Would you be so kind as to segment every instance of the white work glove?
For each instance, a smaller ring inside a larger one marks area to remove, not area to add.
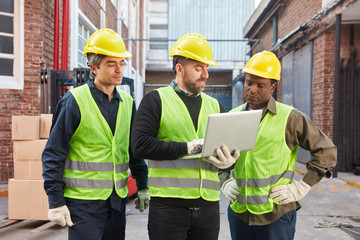
[[[238,187],[234,179],[233,178],[229,178],[231,179],[226,180],[221,187],[221,190],[222,192],[228,200],[232,203],[236,200],[239,193]]]
[[[187,142],[187,146],[188,154],[196,154],[201,153],[204,142],[204,139],[195,139],[191,142]]]
[[[140,212],[142,212],[149,206],[150,200],[150,194],[149,189],[143,189],[137,192],[138,196],[135,200],[135,207],[137,210],[138,208]]]
[[[67,226],[66,225],[70,227],[74,225],[71,219],[70,212],[67,206],[65,205],[57,208],[49,209],[48,213],[48,217],[51,222],[54,222],[62,226],[63,227]]]
[[[217,167],[217,168],[224,169],[228,168],[234,164],[238,158],[239,158],[240,154],[239,150],[235,150],[233,155],[232,156],[227,146],[226,145],[222,145],[221,147],[216,149],[216,151],[217,157],[212,156],[205,158],[202,160],[210,163]]]
[[[311,186],[301,180],[300,182],[294,180],[291,184],[285,185],[280,185],[275,187],[271,189],[271,192],[270,197],[274,199],[274,201],[280,202],[280,204],[286,204],[288,203],[297,201],[301,199],[311,190]]]

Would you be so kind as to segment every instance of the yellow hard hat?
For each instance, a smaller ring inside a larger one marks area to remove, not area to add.
[[[126,51],[125,45],[121,37],[116,33],[112,30],[108,28],[103,28],[93,33],[89,38],[84,48],[84,56],[88,53],[92,53],[105,55],[115,57],[128,58],[133,56],[130,53]]]
[[[213,54],[210,45],[207,41],[202,35],[194,33],[190,33],[183,36],[178,39],[173,46],[170,51],[169,57],[178,56],[182,56],[186,58],[192,59],[209,65],[218,66],[217,62],[213,60]]]
[[[256,54],[250,58],[250,59],[243,70],[243,72],[258,76],[263,78],[270,79],[280,80],[281,69],[281,65],[279,60],[274,53],[268,51],[264,51]]]

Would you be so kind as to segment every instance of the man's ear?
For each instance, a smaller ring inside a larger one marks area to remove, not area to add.
[[[177,63],[175,67],[175,69],[177,73],[177,74],[181,74],[183,71],[183,66],[179,63]]]
[[[96,74],[97,70],[96,66],[92,65],[89,66],[91,71],[95,74]]]
[[[273,93],[276,88],[277,83],[275,82],[271,84],[271,91],[270,89],[271,93],[272,95]]]

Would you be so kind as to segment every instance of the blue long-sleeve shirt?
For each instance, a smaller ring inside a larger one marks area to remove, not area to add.
[[[49,208],[55,208],[65,205],[64,191],[65,183],[63,179],[65,160],[69,152],[69,143],[71,138],[75,132],[80,122],[81,116],[77,102],[71,92],[67,92],[57,105],[54,111],[51,130],[48,141],[42,155],[43,169],[44,187],[49,199]],[[116,120],[118,111],[119,103],[122,99],[116,90],[110,103],[108,99],[108,95],[97,89],[92,81],[88,81],[91,93],[103,116],[114,134],[116,127]],[[132,153],[130,145],[129,152],[129,167],[131,171],[131,175],[136,179],[136,183],[138,190],[147,188],[147,167],[143,159],[135,158]],[[134,102],[132,110],[131,126],[132,124],[136,110]],[[117,194],[112,194],[111,198],[117,197]],[[114,199],[112,202],[122,203]]]

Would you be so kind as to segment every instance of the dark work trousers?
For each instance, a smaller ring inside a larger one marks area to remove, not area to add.
[[[148,224],[148,231],[150,240],[204,240],[218,240],[220,219],[219,212],[219,203],[217,202],[208,206],[198,208],[194,207],[192,208],[172,206],[162,203],[150,201]]]
[[[228,208],[228,217],[230,228],[231,236],[232,240],[292,240],[294,239],[296,220],[296,209],[288,212],[271,224],[265,225],[250,226],[237,218],[230,206]]]
[[[113,193],[107,200],[94,200],[96,201],[86,200],[66,199],[67,206],[69,209],[74,226],[68,228],[68,240],[125,240],[125,234],[126,220],[125,215],[126,199],[122,199]]]

